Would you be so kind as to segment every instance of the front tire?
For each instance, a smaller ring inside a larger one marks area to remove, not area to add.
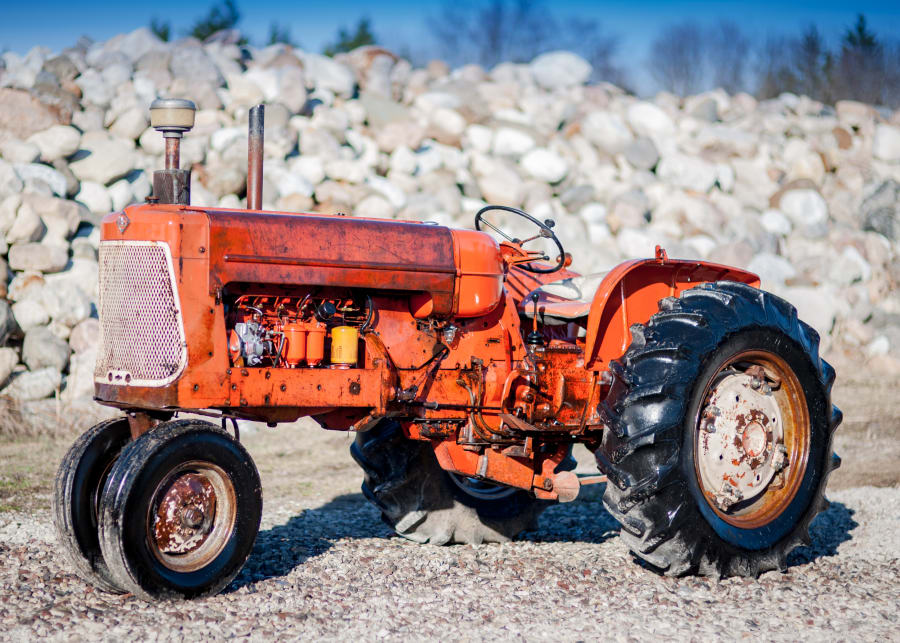
[[[127,418],[116,418],[99,423],[80,436],[65,455],[59,467],[54,484],[53,509],[54,524],[61,547],[79,577],[99,589],[113,593],[121,593],[125,591],[114,579],[102,554],[98,536],[98,518],[101,492],[110,471],[119,454],[132,438]]]
[[[415,542],[441,545],[454,543],[471,544],[509,541],[521,532],[534,526],[540,512],[552,503],[539,500],[528,492],[449,473],[439,466],[430,443],[406,438],[399,423],[393,420],[383,420],[374,429],[358,434],[351,448],[351,455],[366,473],[361,491],[381,511],[383,520],[399,535]]]
[[[829,398],[835,371],[818,356],[818,334],[798,319],[794,307],[778,297],[743,284],[720,282],[685,291],[679,299],[667,298],[647,324],[632,327],[633,342],[623,358],[611,364],[615,382],[600,409],[608,429],[596,454],[599,467],[610,477],[603,503],[622,526],[621,534],[635,555],[667,575],[694,573],[716,576],[755,576],[767,570],[784,569],[786,556],[795,546],[808,541],[808,525],[825,504],[823,495],[828,475],[838,462],[831,449],[832,435],[842,416]]]
[[[260,479],[254,463],[245,449],[225,432],[206,422],[187,420],[165,423],[138,438],[125,449],[109,475],[101,503],[100,542],[104,557],[117,583],[127,590],[146,600],[174,598],[196,598],[216,594],[236,576],[248,558],[258,533],[262,507]]]

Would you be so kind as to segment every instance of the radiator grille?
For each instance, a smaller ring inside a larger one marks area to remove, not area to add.
[[[106,241],[99,245],[99,318],[101,330],[101,345],[95,370],[95,380],[104,382],[145,386],[163,386],[177,378],[186,366],[187,355],[177,290],[168,246],[161,242]]]

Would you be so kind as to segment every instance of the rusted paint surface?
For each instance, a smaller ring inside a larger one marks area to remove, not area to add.
[[[657,259],[629,263],[611,272],[595,296],[588,321],[587,338],[570,336],[567,327],[537,326],[538,344],[525,345],[524,337],[533,330],[531,319],[524,328],[519,305],[524,295],[543,283],[575,274],[565,270],[549,275],[531,275],[510,264],[499,247],[485,235],[418,223],[331,216],[149,205],[126,208],[129,225],[120,231],[112,214],[102,222],[103,240],[163,241],[170,247],[187,343],[187,365],[182,376],[167,386],[134,386],[97,382],[95,389],[99,401],[138,413],[143,410],[217,410],[231,416],[277,423],[311,415],[326,429],[366,430],[385,417],[399,418],[408,438],[430,441],[441,465],[449,470],[530,490],[542,498],[573,499],[581,483],[554,470],[576,440],[596,445],[603,430],[596,408],[610,389],[603,371],[629,340],[628,324],[645,320],[657,310],[658,300],[710,279],[725,278],[752,282],[756,276],[719,266]],[[344,325],[355,328],[359,338],[357,364],[329,364],[331,329]],[[290,352],[284,348],[288,335],[296,342],[302,334],[307,344]],[[322,341],[322,358],[313,357],[313,336]],[[251,334],[238,335],[236,324],[254,325]],[[746,446],[752,451],[758,436],[750,430]]]
[[[153,538],[159,551],[166,554],[184,554],[195,550],[203,545],[210,533],[216,509],[216,495],[212,484],[205,476],[194,473],[187,473],[176,478],[167,489],[160,501],[153,520]]]

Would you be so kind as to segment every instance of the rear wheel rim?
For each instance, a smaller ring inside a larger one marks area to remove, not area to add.
[[[223,550],[232,537],[236,526],[237,502],[234,484],[224,470],[210,462],[190,461],[179,465],[165,476],[153,493],[148,508],[146,536],[149,548],[157,560],[170,570],[181,573],[193,572],[210,564]]]
[[[694,422],[694,470],[703,496],[716,515],[730,525],[744,529],[760,528],[776,520],[791,504],[802,484],[810,451],[810,418],[805,395],[798,378],[782,357],[768,351],[742,351],[728,359],[710,379]]]
[[[448,472],[449,477],[455,486],[471,497],[483,500],[497,500],[506,498],[515,494],[518,490],[515,488],[485,481],[478,478],[466,476],[454,473]]]

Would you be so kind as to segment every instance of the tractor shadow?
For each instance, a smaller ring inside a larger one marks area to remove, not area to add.
[[[260,531],[253,550],[244,568],[227,589],[227,593],[264,580],[286,576],[305,562],[328,551],[339,539],[397,538],[393,531],[381,521],[378,510],[360,493],[340,495],[321,507],[304,510],[283,524]],[[602,502],[603,484],[584,489],[577,501],[548,507],[542,514],[536,529],[525,531],[518,540],[539,543],[574,542],[599,544],[617,536],[620,528],[616,521],[604,508]],[[854,510],[839,502],[831,502],[829,507],[815,518],[810,527],[811,544],[794,550],[787,558],[788,568],[804,565],[821,558],[837,555],[839,546],[852,538],[851,532],[860,525],[853,519]]]
[[[263,580],[285,576],[308,560],[320,555],[330,549],[336,541],[343,539],[387,538],[393,536],[393,531],[380,520],[379,512],[366,499],[361,493],[339,495],[321,507],[304,510],[284,523],[259,532],[253,549],[241,572],[227,588],[226,593]]]
[[[360,493],[340,495],[321,507],[304,510],[284,523],[260,531],[250,557],[239,574],[224,592],[229,593],[263,580],[285,577],[305,562],[328,551],[337,541],[345,539],[397,538],[392,529],[382,522],[379,511]],[[576,542],[601,543],[618,534],[618,525],[602,506],[602,484],[584,491],[576,502],[551,506],[542,513],[537,528],[523,533],[518,539],[531,542]]]
[[[860,525],[853,518],[855,511],[842,503],[832,501],[826,510],[820,513],[811,523],[809,533],[811,541],[810,545],[797,548],[787,557],[787,564],[788,568],[807,564],[821,558],[834,556],[838,554],[838,547],[843,543],[852,539],[851,532]]]

